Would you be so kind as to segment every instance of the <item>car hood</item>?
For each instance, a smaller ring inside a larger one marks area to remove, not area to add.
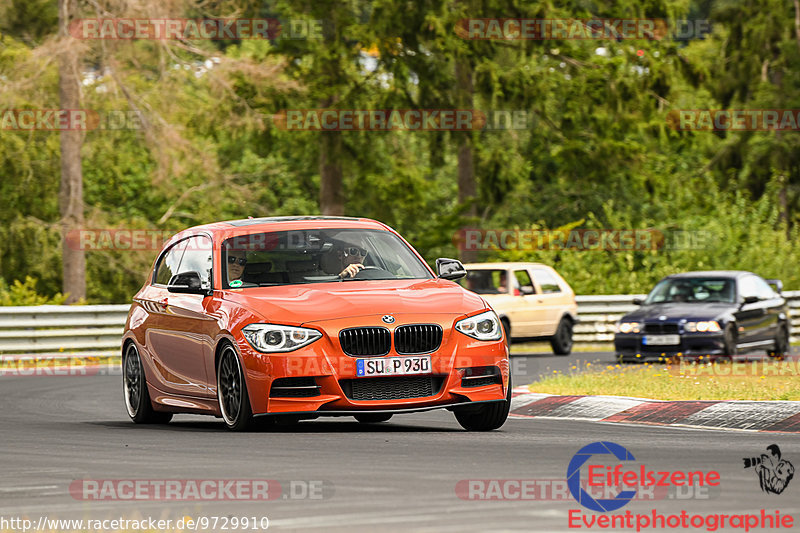
[[[253,288],[226,292],[225,299],[236,302],[273,323],[304,324],[353,317],[390,314],[394,315],[409,314],[439,314],[459,316],[477,312],[487,308],[485,301],[479,296],[450,281],[438,279],[418,280],[371,280],[305,284]]]
[[[736,310],[736,304],[716,302],[714,303],[671,303],[644,305],[639,309],[624,316],[624,320],[644,321],[651,320],[657,320],[662,316],[666,316],[668,320],[685,319],[706,320],[715,319]]]

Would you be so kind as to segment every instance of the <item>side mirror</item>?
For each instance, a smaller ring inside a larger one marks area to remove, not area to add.
[[[437,271],[440,278],[450,280],[455,280],[464,277],[467,273],[464,267],[460,261],[454,259],[444,258],[437,258],[436,263]]]
[[[641,305],[643,304],[643,300],[642,299],[637,297],[632,300],[632,304],[635,305]]]
[[[520,286],[519,290],[522,296],[523,295],[530,295],[534,294],[534,290],[531,286],[527,285],[522,285],[524,286]]]
[[[781,280],[779,279],[767,279],[766,282],[773,287],[775,291],[779,294],[781,294],[783,289],[783,284]]]
[[[195,271],[187,271],[173,276],[166,289],[171,293],[195,294],[210,295],[210,290],[202,288],[202,283],[199,273]]]
[[[743,304],[751,304],[759,301],[759,297],[757,296],[745,296],[743,300]]]

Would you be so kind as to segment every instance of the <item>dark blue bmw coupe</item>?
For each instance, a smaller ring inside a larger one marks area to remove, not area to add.
[[[624,316],[615,326],[615,350],[620,361],[663,361],[677,356],[688,359],[708,356],[712,359],[733,359],[736,355],[763,349],[772,357],[781,357],[788,351],[790,334],[789,310],[785,299],[781,296],[782,284],[779,280],[766,280],[753,273],[744,271],[700,271],[672,275],[660,280],[644,301],[633,300],[642,307]]]

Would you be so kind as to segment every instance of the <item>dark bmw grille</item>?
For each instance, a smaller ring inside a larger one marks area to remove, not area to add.
[[[679,333],[677,324],[659,323],[654,323],[652,324],[645,324],[644,328],[644,332],[650,334],[675,334]]]
[[[270,397],[275,397],[294,398],[319,396],[319,387],[313,377],[293,377],[289,378],[278,378],[273,381],[270,391]]]
[[[396,328],[394,334],[395,349],[398,354],[418,354],[432,352],[438,349],[441,343],[443,334],[442,329],[439,325],[433,324],[422,324],[418,325],[404,325]]]
[[[426,397],[438,394],[444,381],[443,377],[430,376],[424,377],[415,377],[404,376],[400,377],[384,377],[341,380],[340,383],[347,397],[353,400],[391,400]]]
[[[386,355],[389,351],[391,342],[390,333],[387,328],[379,327],[362,327],[342,330],[339,334],[340,345],[345,353],[352,356],[375,356]]]

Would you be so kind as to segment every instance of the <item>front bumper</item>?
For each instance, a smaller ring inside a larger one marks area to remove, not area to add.
[[[656,346],[643,343],[644,334],[616,334],[614,339],[615,351],[621,362],[648,362],[653,361],[660,362],[679,357],[687,359],[695,359],[706,358],[715,359],[727,356],[724,344],[724,338],[722,333],[680,333],[680,344]]]
[[[285,414],[290,415],[343,416],[367,412],[409,412],[441,408],[455,408],[476,403],[505,400],[508,392],[510,367],[507,348],[503,340],[489,342],[475,340],[452,329],[452,324],[441,321],[441,316],[416,317],[413,322],[439,323],[444,331],[441,345],[432,353],[410,355],[398,354],[393,347],[387,355],[374,357],[346,355],[339,344],[338,331],[352,326],[352,322],[327,324],[318,328],[325,334],[319,340],[294,352],[278,354],[265,354],[255,351],[243,338],[237,343],[246,371],[246,382],[254,415]],[[429,356],[431,360],[431,372],[424,374],[408,374],[397,376],[357,377],[357,360]],[[411,322],[398,320],[397,326]]]

